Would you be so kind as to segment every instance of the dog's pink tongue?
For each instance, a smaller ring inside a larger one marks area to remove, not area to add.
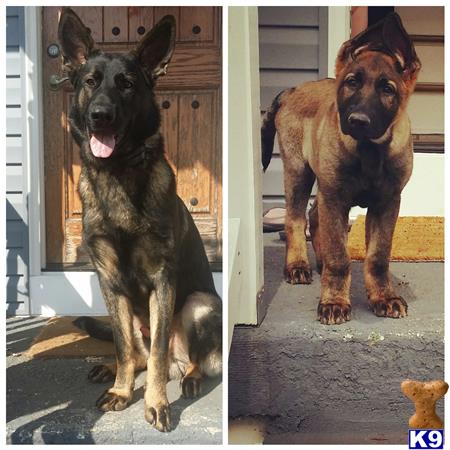
[[[90,145],[92,153],[97,157],[102,158],[108,158],[112,153],[114,149],[115,145],[115,139],[113,135],[92,135],[90,141]]]

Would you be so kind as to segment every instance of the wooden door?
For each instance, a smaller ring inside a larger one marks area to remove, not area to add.
[[[162,113],[162,130],[166,145],[166,153],[176,174],[178,194],[191,212],[203,239],[209,260],[218,270],[221,266],[222,191],[221,108],[221,7],[73,7],[75,11],[91,31],[93,38],[103,51],[125,52],[133,48],[138,40],[165,14],[173,14],[177,20],[177,41],[175,51],[166,76],[159,78],[157,86],[157,97]],[[67,120],[73,95],[70,83],[64,83],[57,92],[50,89],[49,80],[52,75],[61,75],[60,57],[51,57],[52,44],[57,44],[57,32],[60,7],[44,7],[42,20],[43,40],[44,140],[46,235],[46,268],[50,270],[78,270],[91,268],[81,237],[81,205],[77,190],[80,167],[79,149],[70,136]]]

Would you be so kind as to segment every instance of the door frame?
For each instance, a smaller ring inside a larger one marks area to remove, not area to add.
[[[25,57],[25,97],[27,106],[26,117],[26,137],[25,142],[28,165],[26,174],[28,181],[28,191],[29,237],[29,273],[30,277],[41,274],[42,263],[45,259],[45,211],[43,202],[44,188],[43,170],[44,166],[43,151],[43,139],[42,74],[40,69],[42,61],[41,54],[41,7],[25,6],[25,46],[27,50]]]
[[[42,6],[25,6],[25,44],[27,51],[25,57],[26,78],[25,83],[25,99],[27,107],[26,116],[26,130],[24,144],[27,163],[27,189],[29,224],[29,292],[30,314],[50,317],[56,315],[106,315],[107,312],[100,289],[96,273],[92,271],[77,272],[59,271],[48,271],[42,270],[46,261],[45,202],[43,110],[42,60],[43,56],[42,39]],[[222,273],[213,272],[213,277],[218,292],[222,292]]]

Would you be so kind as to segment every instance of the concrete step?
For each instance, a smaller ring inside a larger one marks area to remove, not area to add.
[[[8,444],[171,444],[222,444],[222,387],[220,378],[206,380],[200,397],[192,400],[182,399],[179,381],[170,381],[167,390],[171,409],[173,429],[170,433],[161,433],[148,424],[144,418],[144,393],[145,371],[137,376],[133,400],[125,410],[105,413],[98,411],[95,406],[95,401],[112,383],[94,384],[87,381],[87,373],[96,364],[104,362],[106,358],[82,358],[30,359],[24,354],[36,334],[47,320],[42,318],[16,318],[7,320],[7,381],[6,440]]]
[[[408,418],[413,414],[413,404],[400,392],[400,383],[407,378],[422,380],[442,379],[444,375],[444,263],[391,263],[391,271],[399,292],[409,303],[409,316],[404,319],[388,319],[375,317],[367,306],[361,263],[352,263],[352,288],[353,320],[340,326],[325,326],[316,320],[316,311],[320,293],[320,277],[315,271],[313,284],[292,286],[285,283],[282,278],[284,247],[275,234],[266,235],[265,260],[265,290],[272,300],[262,325],[257,328],[235,328],[229,363],[229,412],[231,417],[244,416],[258,416],[266,423],[267,443],[369,443],[407,443]],[[443,400],[438,404],[438,414],[443,418]]]

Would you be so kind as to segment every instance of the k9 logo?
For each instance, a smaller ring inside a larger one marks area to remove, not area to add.
[[[444,439],[444,430],[421,430],[409,429],[409,449],[443,449]]]

